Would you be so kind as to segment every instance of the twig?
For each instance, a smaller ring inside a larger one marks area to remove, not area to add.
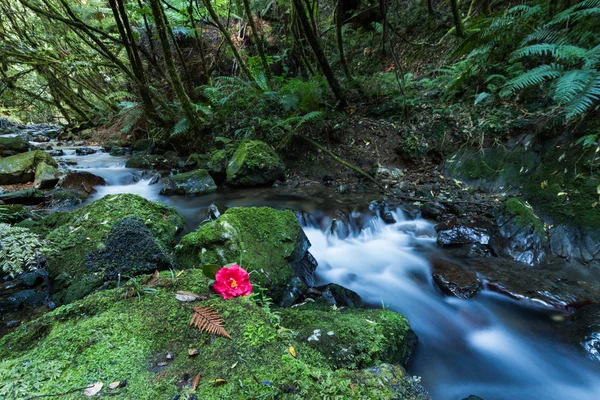
[[[94,385],[87,385],[89,386],[72,389],[68,391],[60,393],[51,394],[47,394],[32,396],[25,399],[25,400],[29,400],[46,397],[53,397],[60,396],[76,392],[87,389],[93,386]]]
[[[326,148],[315,141],[307,137],[300,135],[296,135],[306,141],[312,144],[329,155],[336,161],[349,168],[357,172],[366,177],[373,182],[382,190],[385,192],[387,190],[381,184],[370,175],[360,168],[342,159],[338,156]]]

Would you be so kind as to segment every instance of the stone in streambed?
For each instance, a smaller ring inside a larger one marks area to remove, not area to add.
[[[47,162],[42,162],[37,166],[36,170],[34,183],[34,187],[40,189],[50,189],[54,187],[58,183],[60,175],[59,170],[55,167],[46,163]]]
[[[77,148],[75,151],[77,155],[82,156],[93,154],[94,154],[98,151],[95,149],[94,149],[86,147],[81,147],[83,148]]]
[[[0,137],[0,156],[9,156],[29,151],[29,143],[25,140],[19,137]]]
[[[39,204],[45,201],[45,193],[40,190],[36,189],[26,189],[13,192],[8,192],[0,195],[0,201],[6,204],[35,205]]]
[[[102,186],[106,185],[106,181],[101,177],[88,172],[82,171],[74,171],[68,173],[62,180],[60,184],[63,189],[78,190],[83,191],[89,194],[97,192],[96,191],[93,186]]]
[[[433,272],[432,273],[434,281],[443,293],[463,299],[467,299],[475,296],[482,288],[482,284],[473,271],[463,268],[458,265],[442,259],[435,259],[432,265]]]
[[[105,277],[111,278],[115,271],[131,276],[148,271],[151,260],[161,260],[165,258],[151,256],[147,257],[142,253],[149,248],[147,244],[154,242],[157,254],[172,246],[183,225],[183,220],[174,209],[158,203],[151,202],[139,196],[130,194],[107,196],[73,212],[57,227],[49,233],[46,239],[54,251],[47,257],[47,268],[50,279],[54,284],[54,300],[63,303],[77,299],[86,295],[103,281]],[[160,262],[156,263],[157,268],[164,267],[167,263]],[[127,222],[133,231],[127,231]],[[120,241],[120,247],[114,244]],[[115,252],[115,248],[121,249]]]
[[[284,175],[284,166],[276,152],[267,144],[261,141],[253,140],[242,142],[234,154],[228,165],[226,173],[226,182],[233,186],[254,186],[271,184]]]
[[[26,183],[34,180],[36,167],[41,163],[44,162],[48,165],[55,167],[58,166],[51,156],[44,151],[40,150],[36,150],[34,151],[28,152],[0,159],[0,185],[16,184],[21,183]]]
[[[183,237],[177,248],[177,259],[180,266],[189,268],[209,264],[225,265],[236,262],[249,271],[253,279],[268,290],[269,295],[279,304],[291,306],[305,288],[314,286],[314,271],[316,263],[308,251],[310,244],[292,211],[288,210],[282,211],[267,207],[230,208],[214,221],[202,225],[198,230]]]
[[[199,169],[197,170],[175,175],[166,178],[166,184],[160,192],[161,195],[186,195],[190,196],[199,195],[216,191],[217,187],[214,181],[207,171],[203,169]]]

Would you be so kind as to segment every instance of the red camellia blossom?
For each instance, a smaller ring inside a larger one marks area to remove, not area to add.
[[[214,284],[213,286],[215,291],[226,299],[230,299],[234,297],[250,295],[252,291],[252,286],[250,282],[248,272],[236,264],[230,265],[232,266],[222,268],[217,271]]]

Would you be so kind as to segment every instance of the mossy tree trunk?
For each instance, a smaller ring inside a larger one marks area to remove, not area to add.
[[[157,30],[163,53],[166,68],[170,81],[172,87],[180,103],[186,117],[191,127],[197,129],[200,125],[200,121],[193,105],[185,90],[175,65],[170,46],[167,29],[171,29],[165,23],[164,13],[159,0],[150,0],[151,9]]]
[[[338,101],[340,107],[345,107],[347,103],[344,93],[337,79],[334,74],[315,33],[312,28],[301,0],[293,0],[294,7],[299,21],[303,29],[305,35],[312,49],[333,93]]]
[[[456,37],[457,35],[460,39],[464,37],[464,33],[460,16],[460,13],[457,0],[450,0],[450,3],[454,22],[456,33]]]
[[[269,86],[271,86],[272,76],[263,48],[263,44],[254,20],[252,14],[251,8],[250,7],[249,0],[243,0],[244,9],[247,15],[249,24],[252,32],[253,38],[253,42],[259,55]]]

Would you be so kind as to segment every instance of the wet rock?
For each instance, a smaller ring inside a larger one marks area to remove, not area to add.
[[[315,288],[319,291],[321,295],[330,305],[340,307],[361,307],[363,304],[362,298],[355,292],[342,286],[332,283],[327,285],[322,286]]]
[[[159,174],[154,174],[149,180],[148,185],[153,185],[159,183],[160,179],[161,179],[161,175]]]
[[[37,189],[26,189],[18,191],[5,193],[0,195],[0,200],[6,204],[36,205],[42,203],[45,199],[45,193]]]
[[[528,204],[517,198],[511,198],[503,203],[499,211],[497,218],[497,227],[498,234],[492,242],[492,246],[496,254],[506,256],[515,260],[531,266],[538,265],[542,263],[547,255],[548,245],[543,224]]]
[[[550,265],[533,268],[525,264],[507,259],[493,257],[491,258],[473,258],[460,260],[460,266],[475,272],[483,283],[484,290],[490,290],[533,305],[538,305],[564,310],[574,310],[591,303],[600,303],[600,286],[583,281],[584,277],[576,267],[558,269],[558,266]]]
[[[272,184],[276,180],[284,176],[284,166],[276,152],[270,146],[263,142],[254,140],[255,141],[244,141],[239,146],[228,165],[226,182],[233,186],[252,186]]]
[[[558,225],[550,230],[550,248],[554,256],[568,261],[574,260],[584,264],[597,263],[600,261],[600,230],[596,227],[572,227],[564,225]]]
[[[42,162],[57,168],[56,162],[45,151],[37,150],[28,152],[0,159],[0,185],[4,185],[22,183],[33,181],[35,177],[35,170],[38,164]]]
[[[425,202],[421,207],[421,212],[424,218],[437,219],[442,216],[447,212],[447,208],[443,205],[437,202]]]
[[[104,240],[102,248],[88,253],[86,265],[92,272],[103,272],[105,279],[116,279],[118,274],[125,276],[134,276],[172,267],[173,263],[167,249],[139,217],[124,217],[115,223]]]
[[[130,185],[138,182],[142,179],[141,174],[137,173],[132,173],[126,175],[119,179],[119,184],[122,185]]]
[[[217,187],[214,181],[207,171],[202,169],[171,176],[167,178],[165,185],[160,192],[161,195],[183,195],[192,196],[199,195],[216,191]]]
[[[448,230],[443,230],[438,233],[437,244],[444,246],[453,246],[477,243],[479,244],[486,245],[490,242],[490,234],[488,230],[484,228],[463,226],[456,226]]]
[[[464,268],[447,260],[441,259],[435,259],[432,265],[432,275],[434,281],[444,294],[457,297],[461,299],[466,299],[474,297],[482,288],[481,283],[476,274],[472,271]]]
[[[127,155],[129,150],[127,148],[123,147],[113,146],[115,147],[111,147],[110,150],[109,154],[112,156],[123,156]]]
[[[228,159],[227,154],[225,150],[217,150],[210,155],[210,159],[206,163],[206,168],[209,173],[216,183],[223,183],[226,179],[226,172],[228,163]]]
[[[138,155],[140,154],[132,156],[127,162],[126,165],[127,168],[134,168],[156,170],[170,170],[183,167],[183,161],[176,156],[156,155]]]
[[[137,152],[150,152],[153,145],[153,140],[151,139],[139,139],[141,140],[134,141],[131,146],[131,150]]]
[[[60,185],[63,189],[80,190],[90,194],[96,192],[93,186],[102,186],[106,185],[106,181],[101,177],[88,172],[82,171],[74,171],[68,173],[61,181]]]
[[[392,224],[396,223],[396,221],[394,215],[389,211],[384,211],[381,215],[383,221],[387,224]]]
[[[35,138],[34,136],[33,142],[40,143],[46,143],[50,141],[51,139],[49,137],[45,136],[36,136]]]
[[[50,151],[49,152],[48,154],[53,157],[59,157],[64,156],[64,151],[62,149],[59,149]]]
[[[400,366],[388,364],[381,364],[367,369],[358,375],[358,379],[369,377],[392,389],[395,398],[406,400],[431,400],[430,396],[424,387],[420,385],[419,380],[414,378],[407,373],[405,369]]]
[[[205,223],[208,222],[213,221],[220,217],[220,216],[229,208],[221,204],[213,203],[208,206],[204,218],[201,223]]]
[[[78,148],[75,150],[77,155],[82,156],[93,154],[97,152],[97,150],[95,149],[90,148],[86,147],[81,147],[83,148]]]
[[[600,304],[591,304],[582,308],[572,315],[568,330],[570,339],[574,343],[580,345],[587,353],[590,358],[600,362]]]
[[[449,218],[435,225],[434,229],[438,232],[442,231],[449,230],[455,227],[458,221],[457,217],[453,215]]]
[[[295,301],[285,296],[286,290],[299,284],[291,280],[296,277],[301,279],[301,287],[296,291],[291,291],[297,296],[308,287],[314,285],[314,269],[317,265],[307,256],[310,244],[292,211],[280,211],[267,207],[238,208],[230,208],[216,220],[200,226],[197,231],[183,237],[176,251],[178,264],[187,268],[207,263],[223,265],[239,261],[242,254],[242,266],[250,271],[254,280],[268,290],[269,295],[276,303]]]
[[[38,291],[31,289],[26,289],[13,294],[4,299],[0,300],[0,310],[5,312],[10,311],[16,311],[20,310],[24,306],[36,307],[42,305],[45,301],[47,297],[47,293]]]
[[[55,187],[59,180],[60,175],[59,170],[55,167],[46,163],[47,162],[42,162],[37,166],[36,170],[34,182],[34,188],[43,189],[49,189]]]
[[[0,156],[5,157],[29,151],[29,143],[25,140],[19,137],[0,137]]]
[[[71,189],[58,188],[49,193],[45,201],[47,206],[53,209],[58,209],[69,208],[73,207],[82,203],[89,197],[89,193],[83,190]]]

